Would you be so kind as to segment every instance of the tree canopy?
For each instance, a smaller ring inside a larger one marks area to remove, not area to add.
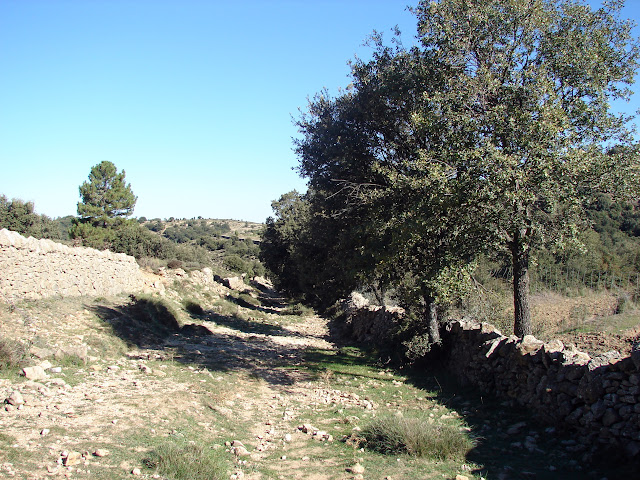
[[[73,238],[81,238],[86,245],[98,248],[103,247],[113,240],[115,229],[125,224],[124,220],[132,214],[137,198],[133,193],[130,184],[125,183],[125,171],[119,172],[114,164],[108,161],[104,161],[92,167],[88,179],[79,188],[81,200],[77,206],[77,212],[79,217],[72,227],[70,233]]]
[[[428,310],[444,296],[443,274],[457,270],[480,252],[509,254],[512,261],[516,335],[531,334],[529,299],[529,265],[532,252],[538,245],[558,250],[578,241],[578,232],[585,221],[584,208],[599,192],[623,198],[638,198],[640,164],[628,117],[611,112],[611,100],[628,97],[638,63],[638,43],[631,35],[632,22],[620,19],[621,1],[610,1],[597,11],[580,2],[565,0],[489,0],[485,2],[442,0],[421,3],[413,10],[418,20],[418,47],[386,46],[378,40],[372,60],[354,62],[352,88],[332,99],[325,91],[313,98],[298,124],[302,137],[296,143],[301,173],[325,200],[323,215],[340,219],[360,235],[359,251],[374,261],[361,271],[398,283],[403,273],[410,274],[412,287]]]

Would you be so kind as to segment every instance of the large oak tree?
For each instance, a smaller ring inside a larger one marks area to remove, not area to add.
[[[311,187],[328,191],[346,205],[360,201],[362,208],[397,239],[375,255],[380,266],[413,268],[427,306],[438,296],[434,284],[442,272],[468,258],[472,251],[508,252],[512,259],[515,315],[514,330],[519,337],[531,333],[529,298],[529,264],[532,250],[540,244],[560,248],[573,241],[584,217],[582,208],[598,191],[627,197],[639,194],[639,159],[628,125],[629,118],[611,113],[611,100],[627,97],[638,63],[638,45],[631,35],[631,23],[619,18],[623,2],[611,1],[598,11],[578,2],[565,0],[492,0],[481,2],[444,0],[420,3],[416,9],[419,46],[408,50],[379,45],[371,61],[354,63],[352,89],[333,99],[321,94],[311,101],[308,113],[297,122],[303,135],[297,144],[301,173],[309,178]]]

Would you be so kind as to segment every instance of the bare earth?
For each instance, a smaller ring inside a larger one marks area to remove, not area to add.
[[[375,413],[377,406],[359,393],[359,384],[335,386],[329,374],[313,373],[302,365],[304,353],[313,350],[333,352],[337,348],[329,339],[326,321],[316,316],[301,318],[282,315],[278,307],[244,306],[230,301],[229,290],[219,285],[191,286],[186,294],[202,303],[209,313],[202,316],[179,313],[179,323],[200,325],[192,334],[176,333],[155,344],[139,331],[126,329],[126,296],[106,299],[75,298],[37,301],[0,306],[0,339],[25,342],[35,356],[29,364],[52,363],[44,379],[29,380],[15,373],[0,372],[0,402],[7,399],[0,409],[0,478],[38,479],[61,478],[88,479],[161,478],[154,470],[145,467],[145,458],[164,441],[212,445],[229,459],[234,468],[225,478],[255,480],[270,478],[328,480],[363,478],[351,470],[357,456],[322,456],[329,443],[337,441],[336,424],[346,419],[329,418],[318,435],[299,429],[318,410],[332,404],[339,411]],[[593,337],[585,334],[562,339],[592,350],[627,349],[633,336],[598,335]],[[178,302],[185,293],[172,290],[174,278],[164,279],[164,300]],[[376,369],[374,377],[361,379],[371,385],[385,377],[392,387],[400,385],[385,369]],[[7,404],[16,391],[23,400]],[[364,478],[386,478],[372,473]],[[247,450],[243,451],[236,442],[242,441]],[[444,478],[442,474],[420,478]]]
[[[327,339],[326,321],[315,316],[306,318],[304,322],[287,322],[274,314],[274,321],[259,323],[256,329],[247,322],[230,323],[220,316],[220,322],[189,320],[204,327],[211,333],[192,336],[175,334],[160,345],[144,348],[113,342],[110,326],[103,320],[119,313],[117,306],[127,300],[123,298],[104,299],[97,307],[91,299],[69,299],[45,300],[0,309],[1,338],[28,340],[33,351],[43,354],[54,366],[76,360],[56,373],[49,371],[46,378],[33,381],[20,377],[0,378],[0,402],[16,391],[21,393],[24,403],[16,406],[4,405],[0,412],[0,439],[10,443],[8,451],[0,450],[0,477],[33,479],[58,478],[120,478],[141,472],[142,478],[162,478],[144,469],[140,462],[153,438],[188,435],[196,428],[198,438],[242,438],[249,453],[247,459],[254,464],[280,450],[284,459],[271,467],[285,478],[325,479],[337,477],[324,474],[326,465],[314,464],[313,449],[322,448],[322,442],[310,442],[310,436],[298,429],[299,412],[330,402],[367,408],[367,402],[352,394],[334,390],[297,369],[303,352],[310,348],[328,350],[336,348]],[[245,472],[239,459],[235,478],[255,479],[264,478],[257,470]],[[219,444],[230,456],[235,452],[229,445]],[[246,317],[252,311],[238,306],[237,311]],[[67,460],[72,451],[80,455],[79,461]]]

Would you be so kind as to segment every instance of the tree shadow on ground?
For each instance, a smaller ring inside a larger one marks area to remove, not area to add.
[[[572,479],[633,478],[635,470],[627,464],[599,458],[589,464],[583,451],[570,432],[561,430],[556,426],[541,423],[526,410],[511,400],[500,399],[490,394],[484,394],[473,386],[460,384],[442,365],[435,364],[427,367],[414,367],[403,370],[408,382],[421,389],[435,393],[438,401],[460,414],[475,441],[475,446],[466,457],[468,461],[483,467],[473,473],[487,478],[504,479]]]
[[[183,364],[220,372],[233,371],[243,372],[274,385],[290,385],[301,380],[303,374],[290,368],[302,362],[304,347],[297,345],[284,345],[260,334],[284,337],[301,335],[278,326],[248,321],[234,316],[226,316],[211,312],[205,314],[204,319],[227,326],[236,331],[224,334],[214,333],[204,325],[190,324],[180,326],[175,314],[159,300],[131,296],[131,302],[119,305],[87,305],[86,307],[112,328],[114,334],[123,340],[129,347],[158,352],[163,356]],[[204,315],[190,314],[193,319],[202,320]]]
[[[251,295],[247,295],[243,296],[242,294],[236,297],[237,296],[230,295],[225,298],[230,302],[247,309],[263,313],[277,313],[276,307],[266,306],[266,307],[262,305],[260,300],[250,296]]]
[[[278,336],[301,337],[301,335],[297,333],[284,328],[282,326],[261,322],[257,320],[248,320],[238,316],[230,315],[224,315],[214,312],[207,312],[204,320],[216,323],[240,332],[252,334],[261,334]]]

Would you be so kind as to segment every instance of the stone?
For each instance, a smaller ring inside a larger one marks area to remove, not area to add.
[[[347,471],[348,471],[354,474],[363,474],[365,470],[363,466],[359,463],[355,463],[354,465],[350,467]]]
[[[25,367],[23,370],[23,374],[27,379],[35,381],[47,379],[48,377],[44,370],[41,366],[34,366],[32,367]]]
[[[45,348],[35,347],[37,346],[31,346],[29,350],[30,354],[35,357],[39,359],[43,359],[52,357],[54,354],[53,350]]]
[[[456,474],[455,480],[469,480],[469,477],[465,475],[462,475],[458,474],[457,476]]]
[[[509,435],[514,435],[518,433],[522,428],[526,427],[526,422],[519,422],[515,424],[511,426],[510,426],[506,433]]]
[[[4,402],[10,405],[15,406],[23,405],[24,403],[24,399],[22,395],[19,391],[15,390],[11,394]]]
[[[235,276],[237,277],[228,277],[222,279],[222,283],[228,288],[235,291],[244,292],[250,291],[253,289],[244,283],[244,278]]]
[[[104,457],[109,455],[109,450],[97,448],[93,453],[94,456],[99,457]]]
[[[76,451],[72,451],[67,454],[63,459],[63,464],[66,466],[71,466],[80,464],[82,461],[82,457],[81,453]]]
[[[309,424],[304,424],[298,428],[304,433],[311,435],[313,435],[318,429]]]
[[[251,454],[250,453],[241,441],[237,440],[234,440],[231,444],[231,452],[237,457],[241,457],[248,456]]]
[[[608,408],[605,412],[602,418],[602,424],[606,427],[608,427],[612,425],[620,420],[620,418],[616,412],[613,408]]]
[[[136,467],[137,468],[133,468],[131,472],[132,475],[137,476],[141,475],[142,473],[140,469]]]
[[[532,335],[525,335],[520,343],[517,348],[521,355],[533,354],[540,350],[544,346],[544,342],[537,339]]]
[[[53,365],[47,360],[44,361],[40,363],[40,367],[45,370],[50,369]]]

